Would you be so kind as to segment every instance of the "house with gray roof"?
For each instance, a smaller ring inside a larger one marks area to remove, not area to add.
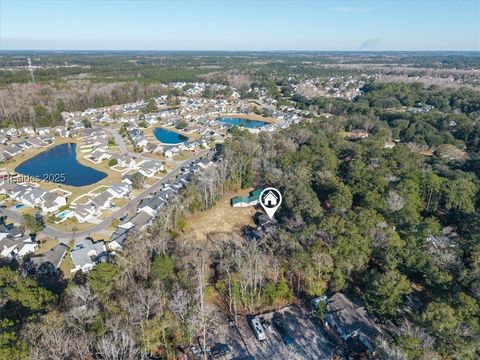
[[[6,237],[11,238],[17,238],[21,236],[21,233],[19,229],[12,224],[6,224],[4,222],[0,223],[0,239],[2,239]]]
[[[71,214],[71,216],[77,218],[78,221],[82,223],[87,221],[96,215],[96,210],[95,206],[91,203],[87,203],[89,204],[81,204],[76,206],[69,215]]]
[[[45,191],[39,187],[31,187],[28,191],[23,194],[19,199],[25,205],[33,207],[38,206],[43,202],[43,196],[45,195],[46,191]]]
[[[12,238],[6,237],[0,240],[0,257],[11,259],[17,259],[21,258],[26,255],[33,252],[38,248],[38,244],[32,241],[30,236],[23,236]]]
[[[17,184],[6,179],[0,184],[0,194],[10,194],[17,186]]]
[[[74,266],[71,270],[71,273],[75,273],[79,270],[86,272],[92,269],[97,263],[105,261],[107,256],[107,252],[106,247],[103,241],[95,242],[95,243],[90,239],[87,238],[79,242],[70,253],[71,258],[73,262]]]
[[[68,248],[64,243],[60,243],[51,249],[40,255],[31,257],[27,262],[26,266],[30,272],[37,274],[43,274],[48,273],[52,274],[57,271],[67,252]]]
[[[113,196],[110,192],[106,191],[104,191],[94,197],[90,202],[94,204],[96,208],[100,210],[104,210],[110,207],[112,203]]]
[[[139,172],[146,177],[151,177],[155,175],[158,172],[164,169],[164,167],[161,162],[153,160],[147,160],[139,166]]]
[[[156,194],[150,198],[142,200],[138,206],[138,211],[141,212],[145,212],[151,216],[153,217],[157,215],[158,210],[164,206],[165,204],[165,200],[160,197],[159,193]]]
[[[9,146],[4,149],[4,152],[10,156],[13,157],[21,153],[23,150],[21,147],[14,144]]]
[[[150,226],[152,222],[154,217],[149,214],[148,212],[144,211],[140,211],[131,219],[131,223],[135,225],[136,228],[140,230],[144,230],[145,228]]]

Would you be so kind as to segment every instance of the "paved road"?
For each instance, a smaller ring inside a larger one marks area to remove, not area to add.
[[[180,163],[177,167],[147,189],[145,189],[137,196],[115,212],[110,215],[98,224],[88,229],[75,232],[65,232],[57,229],[49,225],[46,226],[41,233],[42,234],[61,240],[71,240],[85,237],[89,235],[106,229],[111,223],[114,218],[119,218],[130,210],[136,209],[140,201],[146,198],[150,197],[151,193],[155,192],[161,188],[162,184],[170,181],[180,172],[182,167],[194,160],[206,154],[209,150],[204,150],[195,155],[191,158]],[[18,223],[22,222],[22,215],[13,210],[5,208],[0,208],[0,214],[5,215],[9,218]]]

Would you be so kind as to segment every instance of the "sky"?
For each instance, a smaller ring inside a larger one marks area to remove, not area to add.
[[[249,50],[357,50],[374,51],[387,50],[480,50],[480,0],[419,0],[333,1],[215,0],[210,1],[194,0],[186,1],[152,0],[148,1],[84,0],[0,0],[0,50]]]

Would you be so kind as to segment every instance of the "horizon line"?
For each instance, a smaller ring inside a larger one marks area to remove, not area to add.
[[[184,49],[31,49],[0,49],[0,52],[27,51],[46,51],[67,52],[80,51],[93,52],[97,51],[114,52],[194,52],[361,52],[365,53],[372,52],[480,52],[480,49],[396,49],[392,50],[382,49],[373,49],[369,50],[359,49],[260,49]]]

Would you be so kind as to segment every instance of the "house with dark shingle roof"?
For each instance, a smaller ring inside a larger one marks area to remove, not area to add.
[[[26,266],[30,272],[38,274],[44,274],[48,273],[53,274],[57,271],[67,252],[68,248],[64,243],[59,243],[54,247],[44,253],[37,256],[34,256],[27,260]]]

